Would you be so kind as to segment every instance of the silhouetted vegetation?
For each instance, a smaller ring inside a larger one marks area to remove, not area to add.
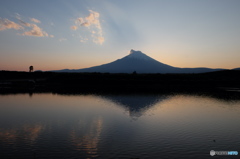
[[[157,93],[166,92],[221,92],[219,91],[226,92],[225,89],[235,89],[235,95],[239,96],[239,92],[236,91],[240,88],[240,70],[226,70],[224,71],[220,71],[208,73],[194,74],[132,74],[121,74],[99,73],[65,73],[43,72],[34,72],[32,73],[22,72],[0,71],[0,89],[1,93],[9,91],[24,91],[28,92],[29,90],[34,91],[65,92],[94,92],[120,92],[124,93],[133,92],[148,92],[152,93],[157,92]]]
[[[33,66],[30,66],[29,68],[29,72],[33,72],[34,69]]]

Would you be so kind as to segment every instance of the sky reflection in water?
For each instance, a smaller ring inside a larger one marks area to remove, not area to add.
[[[20,94],[16,95],[4,95],[0,96],[0,140],[1,154],[6,158],[33,158],[34,155],[37,158],[122,158],[172,158],[176,157],[191,158],[209,158],[209,150],[234,150],[239,151],[240,139],[238,135],[240,132],[239,123],[240,125],[240,100],[229,101],[203,96],[197,96],[178,94],[180,95],[81,95],[36,94],[30,96],[25,94]]]

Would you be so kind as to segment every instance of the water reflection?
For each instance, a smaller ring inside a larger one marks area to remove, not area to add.
[[[78,127],[72,130],[70,134],[72,143],[76,148],[79,151],[85,151],[88,156],[92,158],[97,157],[98,147],[99,138],[101,133],[102,129],[103,120],[99,117],[100,118],[94,119],[92,120],[90,124],[89,121],[85,121],[81,120],[79,123]]]
[[[160,102],[168,98],[167,96],[162,96],[154,94],[150,95],[139,95],[136,94],[132,95],[101,95],[101,97],[109,100],[113,102],[117,105],[122,107],[127,111],[129,112],[129,116],[136,118],[142,116],[144,113],[146,111],[151,107]]]
[[[240,143],[240,138],[236,135],[240,133],[239,123],[240,100],[226,100],[204,96],[180,94],[176,95],[156,95],[158,94],[144,95],[135,94],[129,95],[108,95],[104,94],[100,95],[82,95],[34,94],[33,98],[29,98],[29,94],[17,95],[0,96],[0,146],[4,148],[0,150],[0,154],[5,153],[6,158],[17,158],[18,155],[28,158],[33,158],[33,153],[26,157],[30,150],[36,152],[36,158],[141,158],[178,158],[180,155],[183,158],[206,158],[210,150],[236,150]],[[132,122],[132,118],[139,119]],[[126,110],[129,114],[125,114]]]
[[[25,125],[19,127],[8,129],[0,129],[0,141],[7,143],[11,143],[16,144],[18,141],[23,142],[21,141],[28,142],[30,143],[28,144],[33,144],[38,138],[40,134],[40,133],[44,131],[44,126],[40,124],[32,125],[25,124]]]
[[[29,97],[31,98],[33,96],[33,92],[29,92]]]

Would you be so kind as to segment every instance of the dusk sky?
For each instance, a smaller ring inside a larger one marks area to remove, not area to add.
[[[232,69],[240,66],[240,0],[0,0],[0,70],[23,71],[28,71],[28,66],[33,65],[35,70],[42,70],[79,69],[108,63],[127,55],[131,49],[138,50],[159,61],[166,64],[177,67],[198,67],[221,68]]]

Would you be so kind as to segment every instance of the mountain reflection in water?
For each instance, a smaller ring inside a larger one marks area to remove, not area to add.
[[[56,158],[60,159],[67,158],[168,158],[209,158],[209,150],[238,150],[240,143],[240,138],[236,135],[240,133],[239,123],[240,119],[240,100],[227,100],[224,98],[216,98],[204,95],[178,94],[87,94],[37,94],[33,93],[30,97],[28,94],[0,95],[0,150],[1,158],[23,158],[27,159],[38,158]]]
[[[119,106],[122,107],[129,112],[129,115],[134,118],[140,117],[146,111],[156,104],[166,99],[167,99],[167,97],[153,94],[151,95],[139,95],[135,94],[133,95],[129,94],[131,95],[101,95],[102,98],[107,99]]]

